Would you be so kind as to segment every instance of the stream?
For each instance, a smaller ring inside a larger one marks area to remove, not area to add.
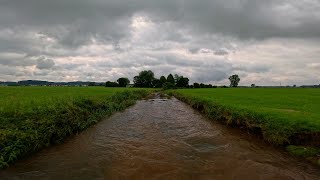
[[[285,152],[271,146],[257,138],[241,130],[230,128],[208,119],[184,103],[174,98],[168,99],[156,96],[152,99],[138,101],[135,105],[102,121],[79,134],[69,138],[62,144],[49,147],[25,159],[19,161],[5,170],[0,171],[0,180],[33,180],[38,179],[51,180],[78,179],[82,180],[101,179],[282,179],[320,179],[320,169],[302,160],[290,156]]]

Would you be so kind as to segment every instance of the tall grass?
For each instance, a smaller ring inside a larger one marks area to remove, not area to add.
[[[96,123],[104,117],[108,116],[117,111],[120,111],[133,104],[139,99],[148,95],[151,91],[139,89],[127,90],[119,88],[82,88],[36,87],[16,87],[12,88],[0,88],[0,156],[0,168],[6,167],[11,163],[27,155],[51,144],[60,143],[67,137],[71,135],[79,132]]]

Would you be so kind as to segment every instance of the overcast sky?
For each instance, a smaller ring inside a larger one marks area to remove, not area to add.
[[[320,84],[320,0],[314,0],[22,0],[0,0],[0,81],[14,81],[32,79],[54,81],[114,81],[121,77],[129,77],[130,80],[142,70],[153,70],[157,77],[164,74],[175,73],[189,77],[191,81],[216,84],[228,84],[227,78],[233,74],[238,74],[241,79],[240,85],[249,85],[253,83],[260,85],[283,85]]]

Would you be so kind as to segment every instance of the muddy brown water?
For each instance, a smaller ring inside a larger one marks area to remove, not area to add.
[[[242,131],[231,129],[207,119],[187,105],[174,98],[166,99],[156,97],[153,99],[138,101],[137,104],[120,113],[116,114],[81,133],[68,139],[64,144],[53,146],[20,161],[5,170],[0,171],[0,180],[31,180],[38,179],[51,180],[78,179],[82,180],[97,179],[320,179],[319,169],[299,159],[291,157],[286,153],[272,147],[253,136],[247,134]]]

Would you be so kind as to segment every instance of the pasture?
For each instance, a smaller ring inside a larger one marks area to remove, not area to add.
[[[151,91],[147,90],[137,89],[94,87],[0,87],[0,167],[4,167],[18,159],[51,144],[60,143],[67,137],[83,130],[91,125],[96,123],[103,118],[117,111],[122,110],[131,105],[137,100],[148,95]]]
[[[227,124],[244,127],[251,131],[257,131],[262,135],[264,139],[274,144],[302,144],[319,146],[320,120],[320,89],[298,88],[218,88],[216,89],[182,89],[171,92],[178,98],[203,111],[209,117]]]

